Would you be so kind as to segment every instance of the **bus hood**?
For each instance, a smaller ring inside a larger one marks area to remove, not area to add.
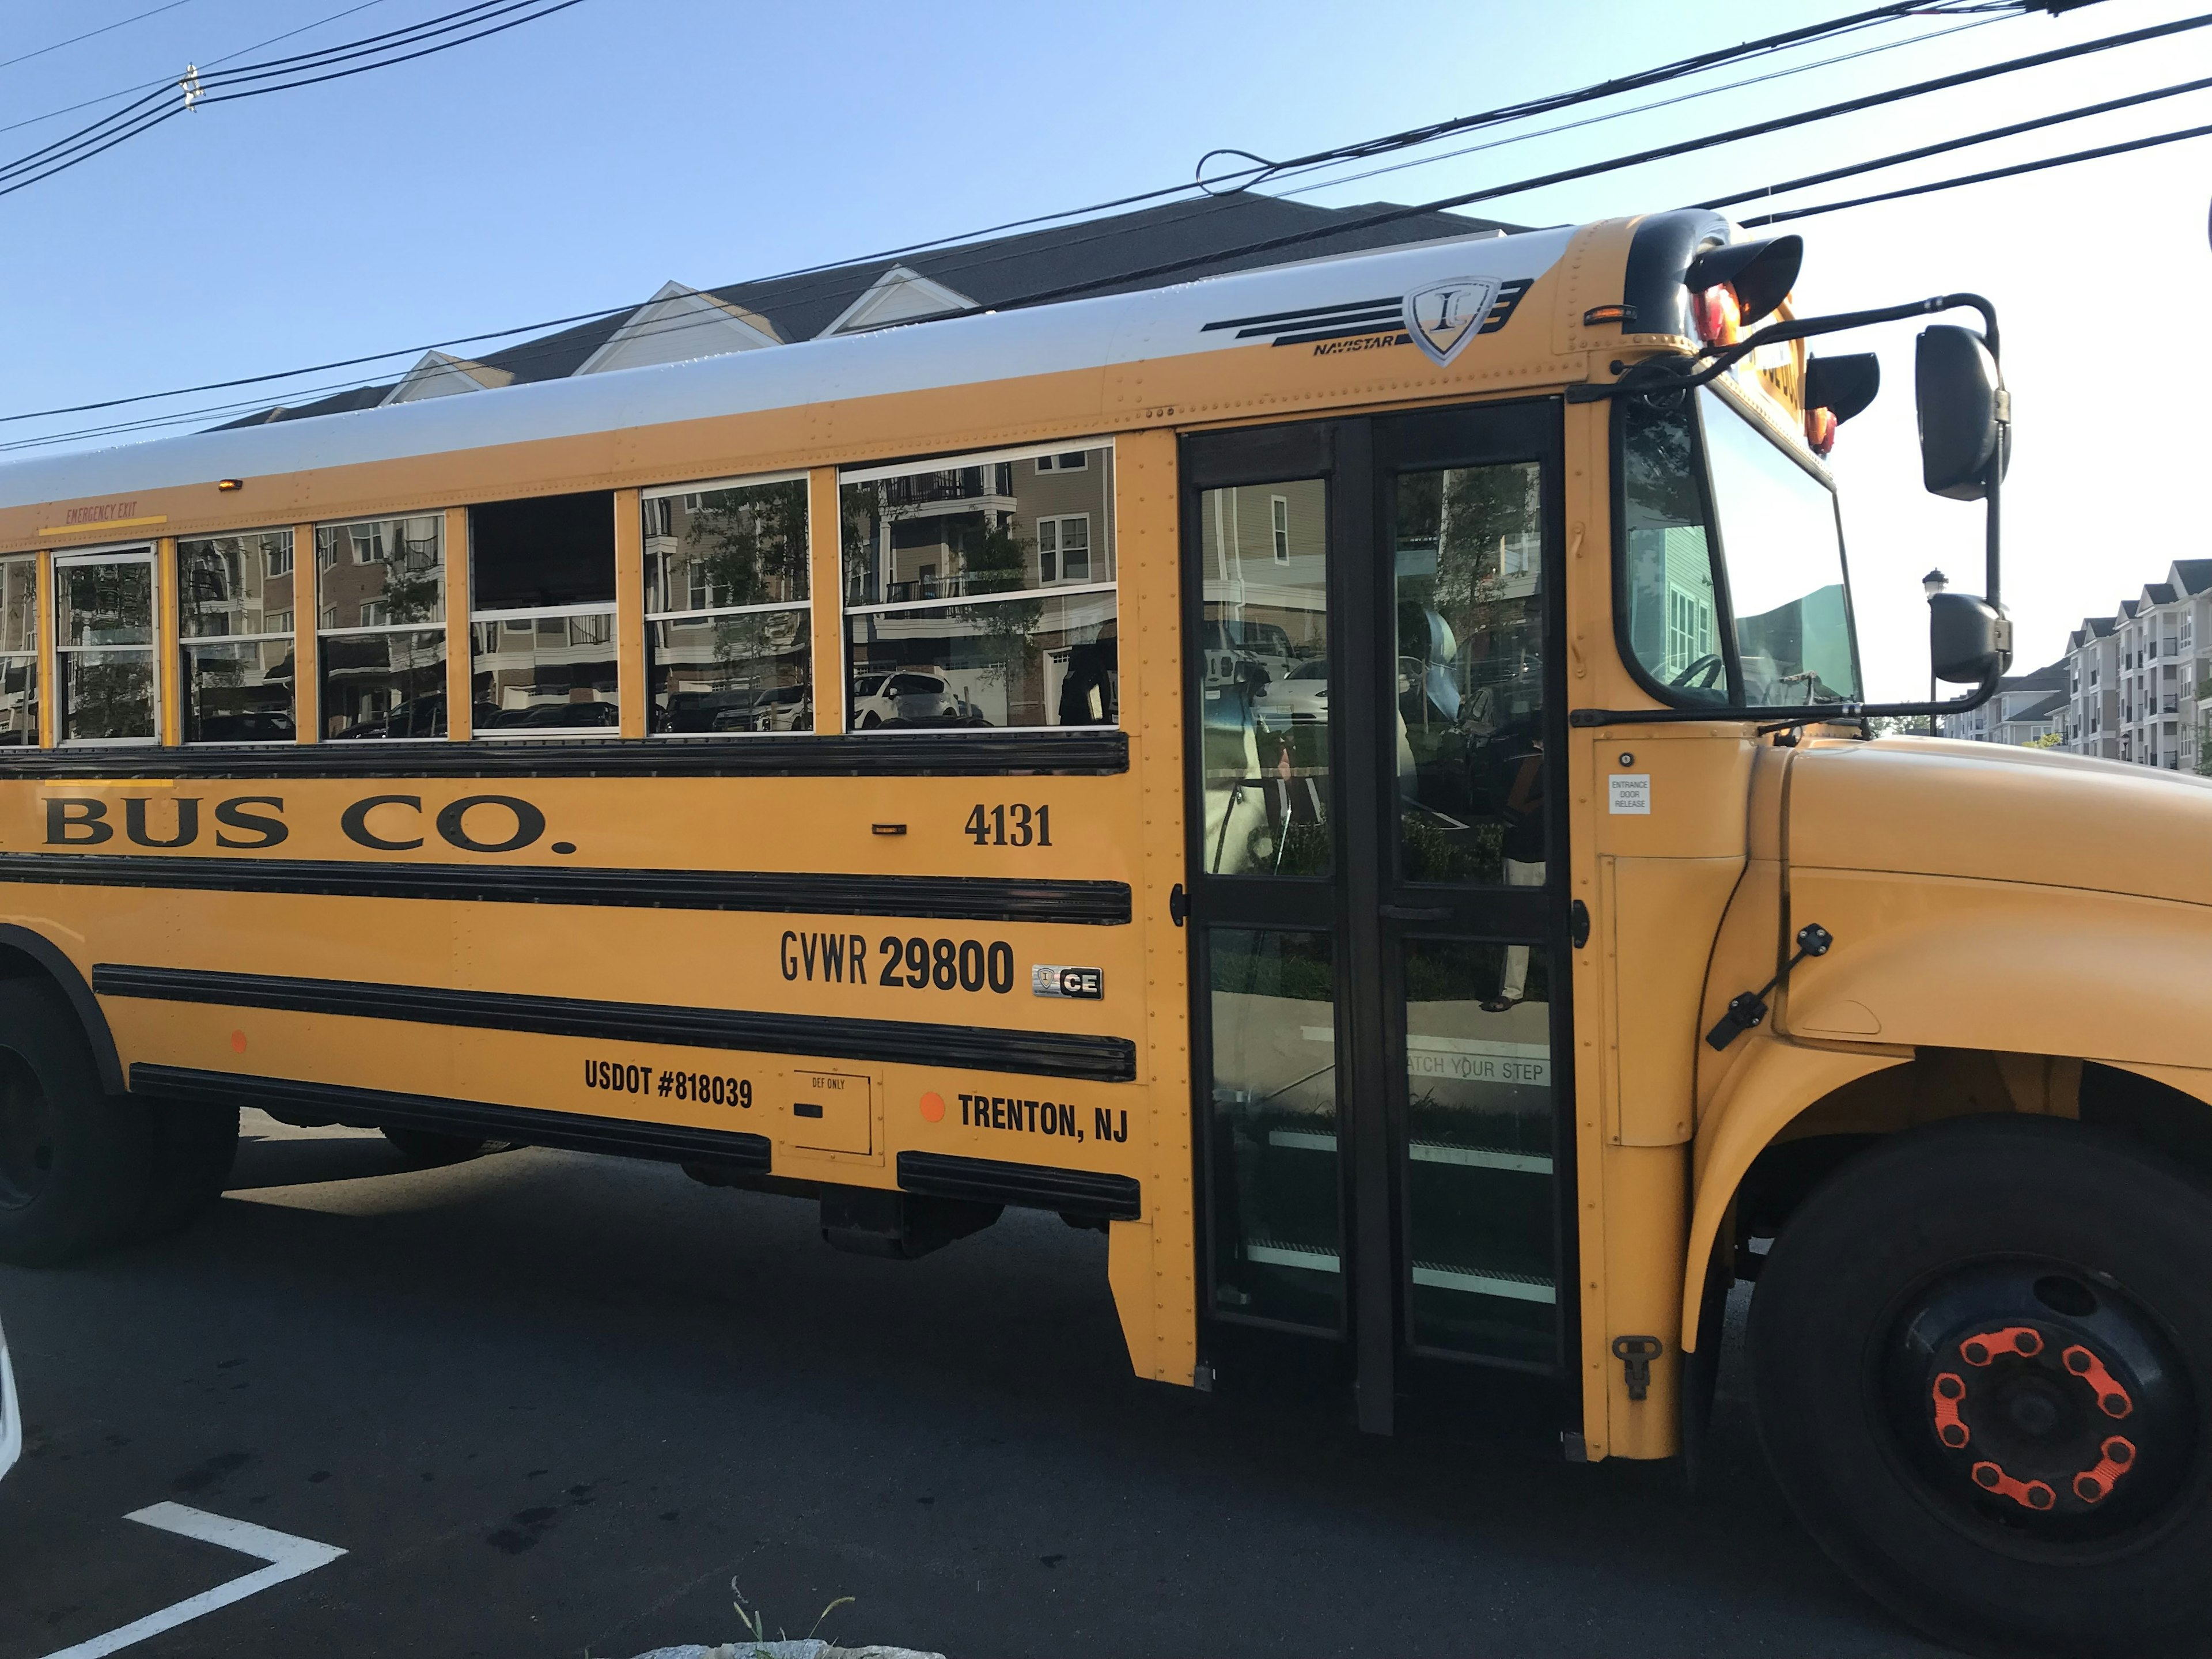
[[[1792,758],[1784,807],[1786,857],[1793,868],[1890,872],[2036,884],[2212,904],[2212,781],[2149,767],[1991,744],[1936,739],[1811,742]]]

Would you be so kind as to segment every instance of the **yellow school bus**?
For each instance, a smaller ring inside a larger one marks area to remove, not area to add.
[[[2048,754],[1873,734],[1863,695],[1827,448],[1879,386],[1874,361],[1808,347],[1860,324],[1963,310],[1919,337],[1924,479],[1987,535],[1988,593],[1933,605],[1938,672],[1985,699],[2008,659],[1996,534],[2009,421],[1993,311],[1970,295],[1813,319],[1788,303],[1803,249],[1689,212],[1421,245],[832,339],[21,463],[0,478],[0,1257],[40,1263],[179,1227],[220,1191],[244,1105],[294,1123],[374,1126],[426,1161],[507,1140],[676,1161],[703,1182],[816,1200],[831,1245],[911,1257],[1030,1206],[1106,1232],[1109,1282],[1138,1376],[1228,1395],[1304,1375],[1384,1433],[1410,1402],[1478,1415],[1533,1391],[1551,1402],[1566,1459],[1696,1457],[1729,1284],[1756,1277],[1748,1342],[1760,1434],[1803,1523],[1870,1592],[1927,1631],[1999,1651],[2142,1653],[2188,1647],[2212,1601],[2212,1201],[2208,798],[2196,781]]]

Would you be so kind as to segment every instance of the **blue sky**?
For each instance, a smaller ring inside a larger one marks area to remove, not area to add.
[[[1845,11],[1842,0],[1747,9],[1570,0],[1539,6],[1131,3],[1075,8],[941,2],[924,13],[832,0],[802,7],[748,7],[693,0],[588,0],[548,21],[395,70],[203,111],[0,203],[0,298],[13,325],[0,414],[252,373],[641,300],[668,277],[705,287],[1182,180],[1214,145],[1284,155],[1555,90]],[[2008,582],[2026,667],[2057,654],[2068,629],[2212,546],[2191,525],[2202,443],[2184,391],[2194,363],[2157,345],[2206,302],[2209,143],[2200,141],[2002,184],[1811,220],[1802,305],[1834,310],[1972,288],[1999,303],[2020,428],[2008,500]],[[1538,225],[1660,209],[2041,112],[2212,73],[2212,29],[1473,210]],[[2190,15],[2180,4],[2107,0],[2064,18],[2008,19],[1691,102],[1315,191],[1319,202],[1419,201],[1948,70]],[[1877,695],[1911,696],[1926,672],[1920,575],[1932,562],[1978,588],[1980,511],[1920,494],[1910,405],[1911,328],[1880,332],[1889,389],[1838,448],[1866,660]],[[183,70],[338,10],[347,0],[191,0],[160,15],[0,70],[0,125]],[[2212,120],[2212,94],[2197,94],[1804,195],[1806,202]],[[157,0],[7,6],[0,59],[145,10]],[[380,0],[276,52],[321,45],[419,20],[435,0]],[[1773,62],[1774,70],[1957,24],[1922,20]],[[69,131],[66,118],[0,132],[0,160]]]

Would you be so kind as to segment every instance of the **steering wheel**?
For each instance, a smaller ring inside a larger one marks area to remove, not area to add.
[[[1709,653],[1694,660],[1669,682],[1670,688],[1706,690],[1712,689],[1724,670],[1724,660],[1720,655]]]

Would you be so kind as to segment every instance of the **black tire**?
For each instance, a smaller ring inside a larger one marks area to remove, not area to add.
[[[2177,1166],[2129,1140],[2063,1120],[1976,1117],[1899,1134],[1841,1169],[1802,1203],[1775,1243],[1757,1285],[1748,1331],[1755,1418],[1771,1465],[1801,1521],[1838,1564],[1878,1601],[1935,1638],[1978,1654],[2121,1657],[2204,1653],[2212,1639],[2212,1196]]]
[[[484,1139],[422,1130],[386,1127],[380,1131],[392,1146],[410,1163],[428,1168],[467,1160],[480,1154],[488,1144]]]
[[[54,1265],[82,1257],[124,1238],[143,1206],[149,1184],[154,1146],[144,1103],[106,1092],[74,1010],[58,990],[40,979],[0,980],[0,1261],[25,1266]]]
[[[145,1242],[167,1237],[186,1229],[220,1199],[234,1167],[239,1136],[240,1114],[238,1107],[167,1102],[149,1106],[148,1120],[154,1146],[151,1172],[143,1203],[125,1235],[131,1243]]]

